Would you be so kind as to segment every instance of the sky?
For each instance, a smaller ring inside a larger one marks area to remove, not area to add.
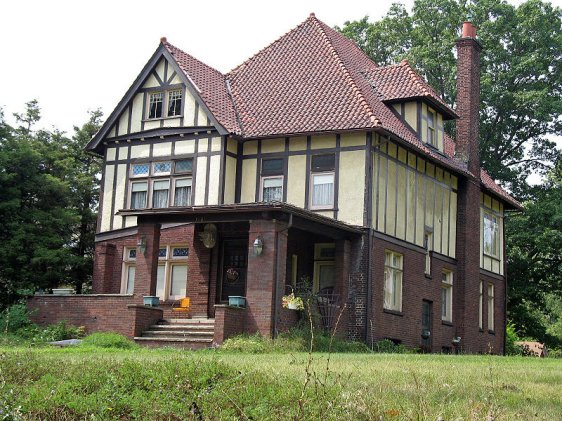
[[[42,111],[41,127],[49,129],[57,128],[71,134],[73,126],[86,123],[88,110],[101,108],[105,116],[110,114],[157,47],[162,36],[166,36],[168,41],[222,72],[227,72],[305,20],[311,13],[330,26],[343,25],[345,21],[362,19],[366,14],[374,21],[384,16],[393,0],[348,1],[310,0],[256,1],[245,0],[168,1],[126,0],[69,1],[57,0],[10,0],[1,3],[0,48],[2,59],[0,70],[0,105],[8,122],[14,124],[13,112],[23,112],[25,102],[37,98]],[[401,0],[409,9],[414,0]],[[562,6],[562,0],[553,0],[553,4]],[[515,5],[521,0],[508,0]]]

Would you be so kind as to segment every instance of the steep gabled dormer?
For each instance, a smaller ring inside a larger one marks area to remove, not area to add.
[[[364,75],[378,93],[382,100],[413,131],[423,143],[444,154],[444,130],[443,125],[444,121],[458,118],[457,114],[453,111],[410,65],[405,59],[399,64],[381,67],[367,71]]]

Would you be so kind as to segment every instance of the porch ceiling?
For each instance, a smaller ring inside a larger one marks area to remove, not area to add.
[[[182,207],[173,208],[151,209],[119,210],[118,214],[124,216],[137,216],[137,223],[206,223],[237,222],[261,219],[274,219],[286,222],[292,227],[337,239],[353,237],[363,234],[365,229],[363,227],[351,225],[283,202],[264,202],[262,203],[251,203]]]

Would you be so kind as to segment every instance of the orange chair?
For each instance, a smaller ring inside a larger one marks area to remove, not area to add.
[[[172,307],[172,311],[175,312],[179,312],[187,314],[187,317],[191,317],[189,316],[190,308],[190,298],[188,297],[184,297],[186,298],[183,298],[178,301],[174,302],[174,304]]]

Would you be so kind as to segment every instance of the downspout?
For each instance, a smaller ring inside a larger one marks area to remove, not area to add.
[[[278,254],[279,249],[278,238],[280,232],[287,231],[292,227],[293,217],[292,212],[289,216],[289,221],[286,228],[275,232],[275,257],[274,278],[275,286],[274,290],[273,303],[273,319],[272,334],[273,338],[276,338],[278,333],[277,330],[278,306],[278,291],[279,287],[277,284],[278,278],[277,280],[278,266],[279,263]],[[288,244],[288,237],[287,242]]]
[[[367,211],[365,220],[368,228],[367,255],[367,288],[365,308],[365,328],[364,339],[365,343],[369,343],[369,322],[372,297],[372,260],[371,256],[372,252],[372,211],[373,173],[373,145],[372,133],[369,133],[367,137],[367,156],[366,158],[368,166],[366,185],[368,190],[367,195],[368,200],[365,206]]]

